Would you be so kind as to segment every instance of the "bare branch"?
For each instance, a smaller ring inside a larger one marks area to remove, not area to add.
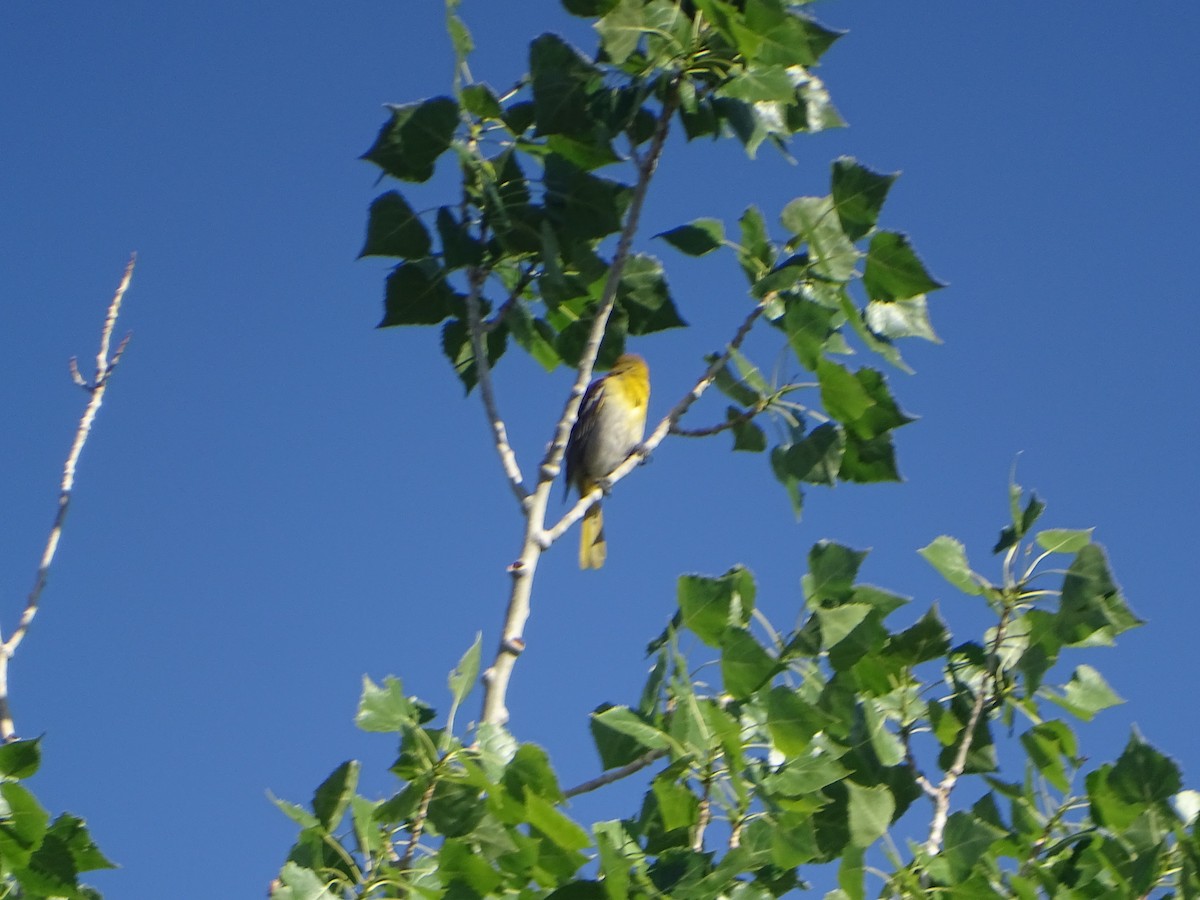
[[[489,319],[482,323],[483,330],[489,334],[502,324],[507,315],[519,300],[521,294],[534,278],[534,268],[531,264],[520,277],[510,292],[508,297],[496,310]]]
[[[659,759],[664,758],[669,752],[665,749],[655,749],[647,752],[626,765],[616,769],[564,791],[564,798],[570,798],[593,791],[637,773]]]
[[[507,437],[506,425],[498,410],[492,382],[480,309],[480,296],[485,276],[483,270],[473,267],[468,272],[469,289],[466,304],[468,319],[468,330],[475,359],[477,378],[486,414],[493,433],[496,448],[507,479],[518,501],[522,504],[526,502],[528,495],[516,456]]]
[[[73,490],[78,462],[103,399],[109,378],[129,340],[128,336],[120,343],[115,354],[109,357],[112,336],[124,296],[130,284],[136,259],[134,254],[127,265],[122,278],[109,306],[101,333],[100,348],[96,358],[96,373],[90,385],[79,374],[77,362],[73,357],[70,364],[72,379],[88,391],[90,398],[80,421],[64,466],[56,514],[30,591],[16,628],[0,647],[0,739],[7,741],[15,740],[15,730],[8,697],[8,664],[25,637],[36,614],[61,537]]]
[[[1012,607],[1006,605],[998,624],[989,655],[991,659],[989,670],[982,679],[963,732],[962,739],[951,765],[938,785],[930,795],[934,804],[934,813],[925,847],[928,854],[932,856],[940,852],[944,832],[949,815],[950,797],[955,786],[965,769],[968,755],[973,744],[976,729],[998,681],[996,656],[1003,642]]]
[[[749,409],[745,410],[724,422],[711,426],[700,428],[683,428],[677,425],[672,425],[669,431],[670,434],[683,437],[699,438],[712,436],[733,428],[750,421],[766,409],[766,403],[760,403]]]

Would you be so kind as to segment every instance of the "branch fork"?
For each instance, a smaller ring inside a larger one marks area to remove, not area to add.
[[[80,374],[77,359],[73,356],[69,362],[69,371],[73,382],[88,392],[90,399],[82,415],[64,466],[56,514],[30,591],[15,630],[0,645],[0,740],[10,742],[17,739],[9,701],[8,680],[8,665],[26,635],[39,609],[40,601],[61,537],[73,490],[78,462],[103,399],[108,383],[132,336],[126,334],[110,357],[111,341],[124,296],[130,284],[136,260],[133,254],[126,267],[123,276],[110,303],[102,329],[94,379],[89,382]]]

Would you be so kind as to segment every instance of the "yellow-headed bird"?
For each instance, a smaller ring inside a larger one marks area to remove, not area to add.
[[[617,359],[609,372],[591,383],[584,396],[565,451],[567,487],[574,486],[582,496],[588,494],[634,450],[643,438],[650,390],[648,368],[643,358],[634,354],[624,354]],[[579,561],[581,569],[600,568],[607,558],[601,507],[598,501],[586,514],[582,522]]]

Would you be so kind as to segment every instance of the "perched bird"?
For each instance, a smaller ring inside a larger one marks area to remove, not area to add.
[[[641,356],[626,353],[617,359],[609,372],[591,383],[585,393],[565,451],[567,488],[574,486],[581,496],[588,494],[634,450],[643,438],[650,390],[648,368]],[[582,522],[579,561],[581,569],[601,568],[607,558],[601,508],[598,502],[589,509]]]

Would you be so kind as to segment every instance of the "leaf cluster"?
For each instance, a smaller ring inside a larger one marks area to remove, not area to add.
[[[679,578],[674,620],[650,646],[651,671],[637,703],[601,706],[591,715],[591,731],[606,779],[564,791],[544,750],[485,724],[469,744],[450,730],[478,666],[478,641],[451,675],[452,710],[445,726],[394,680],[364,686],[359,726],[398,735],[400,752],[392,770],[403,786],[387,800],[368,801],[354,793],[357,763],[345,763],[317,790],[310,811],[281,803],[303,829],[273,897],[586,897],[771,898],[805,886],[805,873],[827,863],[837,867],[838,898],[864,898],[874,871],[880,895],[892,897],[1143,897],[1155,889],[1200,890],[1196,820],[1200,794],[1184,790],[1176,764],[1134,735],[1118,760],[1087,771],[1069,719],[1086,720],[1120,700],[1093,667],[1079,664],[1062,684],[1053,684],[1063,650],[1101,646],[1138,623],[1115,585],[1103,551],[1087,531],[1032,530],[1042,506],[1035,496],[1012,517],[1015,542],[1001,549],[1001,576],[992,582],[971,568],[960,544],[943,536],[921,551],[955,588],[988,604],[996,623],[980,638],[956,642],[935,604],[906,628],[889,624],[908,599],[858,580],[866,552],[823,541],[812,548],[803,582],[803,610],[792,632],[777,631],[757,608],[757,587],[748,569]],[[625,818],[582,825],[569,816],[566,798],[652,767],[640,808]],[[946,814],[937,846],[905,836],[899,820],[928,796],[966,789],[960,778],[973,781],[972,800]],[[1024,775],[1002,777],[996,736],[1018,730]],[[712,659],[719,677],[705,681],[684,651],[692,643]],[[1065,557],[1065,568],[1043,568],[1052,557]],[[1060,579],[1053,589],[1038,586],[1047,576]]]
[[[69,900],[97,900],[99,893],[78,880],[82,873],[115,867],[96,847],[83,820],[68,813],[61,814],[53,819],[23,782],[37,772],[41,761],[40,740],[16,740],[0,746],[0,896],[34,900],[54,898]]]

